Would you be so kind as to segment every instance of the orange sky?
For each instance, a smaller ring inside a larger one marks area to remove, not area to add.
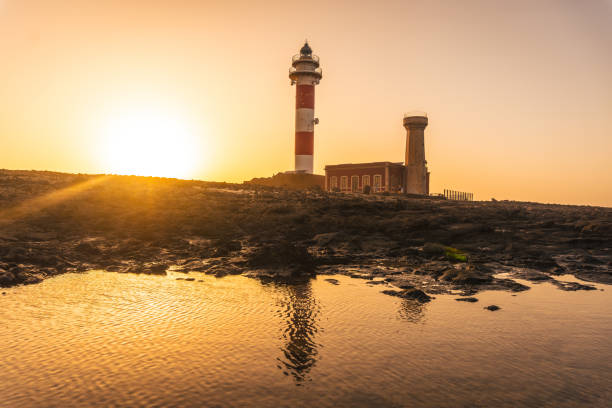
[[[406,134],[402,126],[403,111],[428,111],[430,125],[426,131],[426,154],[430,167],[432,193],[447,188],[474,192],[477,199],[508,199],[612,206],[612,2],[608,0],[457,0],[310,2],[83,0],[0,0],[0,168],[52,170],[95,173],[116,171],[108,139],[123,140],[125,131],[109,135],[111,124],[124,117],[157,115],[145,129],[164,139],[164,122],[179,126],[188,136],[178,142],[194,161],[189,176],[199,179],[237,181],[293,169],[294,91],[287,77],[291,59],[307,37],[320,58],[324,75],[316,95],[315,170],[321,173],[325,164],[370,161],[403,161]],[[181,149],[166,152],[168,160],[157,157],[143,169],[171,169],[180,162]],[[140,153],[136,141],[127,147],[134,156]]]

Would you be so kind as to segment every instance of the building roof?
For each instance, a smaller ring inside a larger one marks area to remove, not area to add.
[[[300,54],[303,55],[308,56],[312,55],[312,50],[309,45],[307,41],[306,41],[304,45],[300,50]]]
[[[385,161],[383,162],[379,162],[357,163],[348,163],[333,165],[326,165],[324,170],[332,170],[349,169],[359,168],[382,167],[391,166],[398,167],[402,167],[405,165],[401,162],[393,162]]]

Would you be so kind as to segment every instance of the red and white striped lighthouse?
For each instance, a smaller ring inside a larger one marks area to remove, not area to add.
[[[289,76],[292,85],[296,83],[296,104],[295,127],[295,173],[313,173],[314,133],[314,125],[318,123],[318,119],[314,117],[315,84],[316,86],[322,77],[322,71],[319,65],[319,60],[318,56],[312,54],[312,50],[306,41],[299,54],[292,57],[292,66],[289,71]]]

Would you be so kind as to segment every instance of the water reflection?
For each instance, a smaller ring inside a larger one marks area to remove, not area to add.
[[[399,310],[399,315],[401,319],[413,323],[417,323],[421,321],[424,317],[426,309],[425,305],[415,300],[409,299],[403,299],[400,305]]]
[[[281,347],[282,357],[277,358],[278,362],[277,367],[286,375],[292,376],[298,386],[305,381],[310,381],[309,372],[317,362],[318,348],[315,337],[319,329],[320,306],[318,301],[314,298],[310,281],[296,284],[289,284],[277,287],[284,296],[279,301],[279,313],[284,322],[282,329],[282,337],[283,343]]]

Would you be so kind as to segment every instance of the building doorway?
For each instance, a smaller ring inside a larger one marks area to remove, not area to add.
[[[357,176],[351,176],[351,191],[354,192],[358,192],[359,190],[359,177]]]
[[[382,179],[381,175],[374,175],[373,182],[374,180],[374,192],[378,192],[382,191],[381,188],[381,184]]]

